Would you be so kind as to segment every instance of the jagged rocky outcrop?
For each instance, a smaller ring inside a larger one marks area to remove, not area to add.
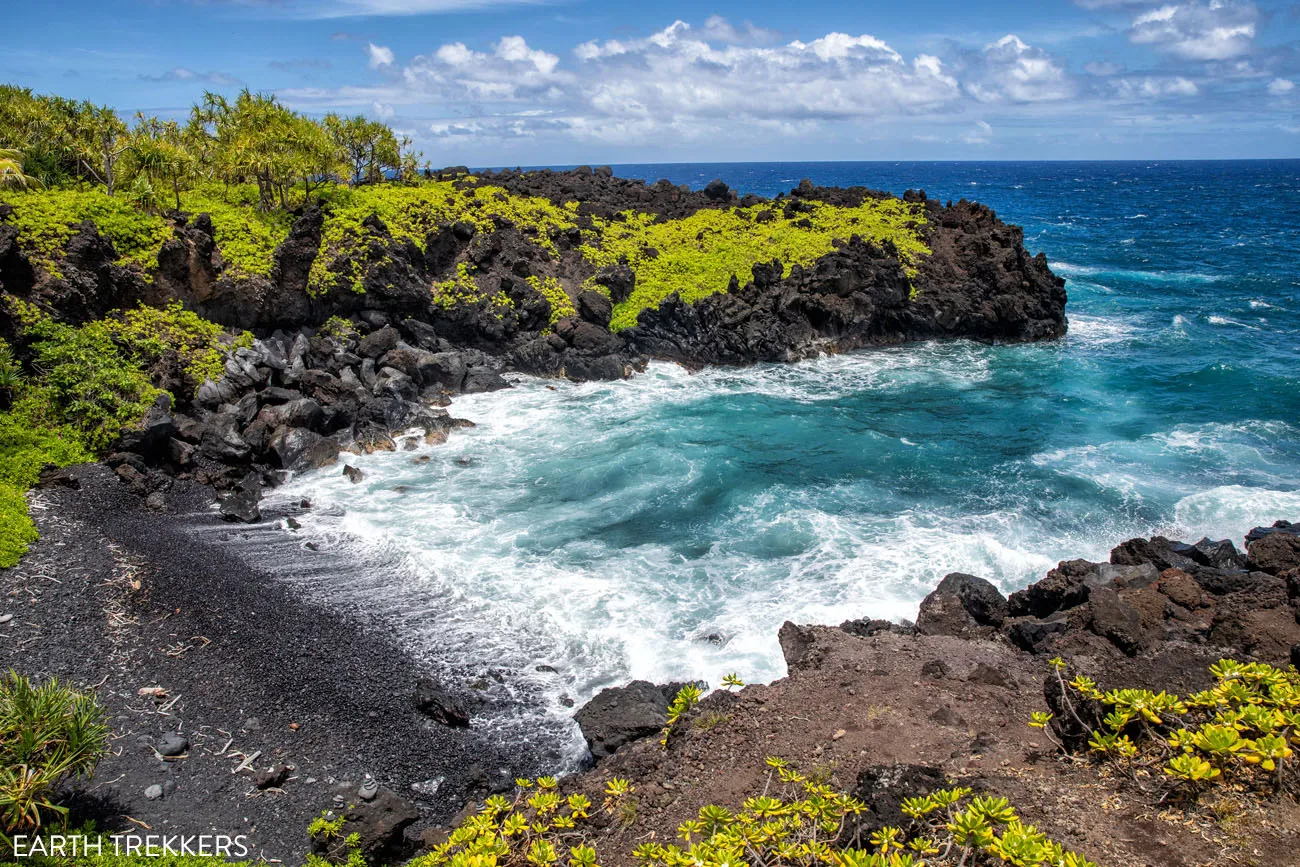
[[[158,383],[177,395],[178,405],[158,409],[145,437],[130,437],[109,461],[128,482],[148,488],[153,471],[189,476],[242,496],[228,507],[232,520],[256,518],[255,480],[274,482],[283,472],[329,465],[341,451],[397,448],[414,436],[442,439],[455,424],[442,407],[453,394],[506,387],[505,371],[592,381],[627,377],[655,358],[693,366],[779,361],[900,341],[954,337],[1014,342],[1058,337],[1066,331],[1064,282],[1024,249],[1021,229],[1000,222],[990,209],[964,201],[943,205],[915,192],[904,197],[926,209],[922,237],[931,250],[908,275],[896,249],[851,237],[809,268],[758,262],[751,281],[687,305],[675,294],[640,315],[639,325],[617,333],[610,328],[613,306],[632,295],[637,277],[626,263],[595,269],[579,252],[583,227],[630,209],[675,219],[705,208],[747,207],[766,200],[737,194],[718,181],[697,192],[678,186],[614,178],[608,168],[487,174],[485,180],[515,193],[577,204],[577,227],[541,240],[534,229],[499,221],[491,232],[462,221],[434,227],[420,244],[395,236],[377,215],[361,221],[361,240],[341,252],[321,246],[326,214],[318,203],[299,209],[266,274],[244,272],[225,261],[209,215],[172,213],[172,237],[162,244],[152,281],[117,263],[117,253],[91,222],[78,225],[54,274],[36,266],[23,252],[10,205],[0,206],[0,292],[34,303],[61,320],[78,323],[141,302],[159,305],[175,301],[220,324],[254,331],[258,340],[229,357],[223,376],[189,395],[170,381]],[[852,206],[884,192],[817,187],[806,181],[770,205],[795,216],[817,201]],[[430,287],[471,265],[483,298],[449,305],[436,303]],[[562,287],[574,312],[557,320],[540,280]],[[351,334],[320,330],[332,316],[350,320]],[[12,338],[16,330],[7,311],[0,309],[0,338]],[[309,276],[323,267],[328,279],[308,291]]]
[[[1220,649],[1227,654],[1286,665],[1300,641],[1300,526],[1281,520],[1272,527],[1252,530],[1244,554],[1229,540],[1201,540],[1193,544],[1156,537],[1127,540],[1112,551],[1109,562],[1097,563],[1079,559],[1061,562],[1041,580],[1004,598],[988,581],[960,574],[949,575],[922,603],[915,627],[894,627],[880,623],[875,630],[914,629],[921,634],[996,637],[1034,654],[1090,653],[1103,645],[1130,657],[1152,652],[1173,643]],[[865,634],[860,621],[844,624],[846,631]]]

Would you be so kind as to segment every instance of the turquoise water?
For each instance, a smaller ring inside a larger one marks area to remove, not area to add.
[[[301,477],[275,496],[343,507],[310,519],[303,531],[328,548],[379,557],[384,567],[313,576],[307,583],[335,604],[359,607],[396,629],[432,663],[512,705],[487,722],[573,756],[579,750],[566,704],[633,677],[768,680],[785,674],[775,633],[783,620],[833,623],[859,616],[911,618],[920,599],[950,570],[978,573],[1009,591],[1025,585],[1065,557],[1101,558],[1124,538],[1150,533],[1237,538],[1256,523],[1300,516],[1300,295],[1300,162],[1144,164],[844,164],[618,167],[619,173],[700,185],[719,176],[741,190],[772,194],[808,177],[819,183],[926,189],[933,197],[978,199],[1025,228],[1027,246],[1068,280],[1070,335],[1052,344],[999,347],[960,342],[871,351],[795,364],[689,373],[663,364],[628,382],[577,385],[524,379],[511,391],[458,399],[451,412],[479,423],[415,464],[409,451],[354,459],[368,477],[355,488],[333,471]]]

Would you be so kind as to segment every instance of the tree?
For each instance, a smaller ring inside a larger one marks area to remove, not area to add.
[[[136,126],[131,138],[130,149],[138,171],[147,177],[151,185],[161,181],[170,186],[173,192],[176,210],[181,208],[180,191],[193,177],[195,165],[194,157],[187,147],[183,131],[175,121],[161,121],[155,117],[146,118],[141,113],[136,116]]]
[[[72,138],[76,157],[82,167],[97,181],[104,184],[109,196],[114,195],[117,179],[117,164],[119,159],[132,145],[127,126],[112,109],[92,104],[86,101],[77,115]]]

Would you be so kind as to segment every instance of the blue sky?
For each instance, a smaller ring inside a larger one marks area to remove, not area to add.
[[[1064,159],[1300,157],[1300,3],[1235,0],[1045,0],[1038,2],[711,2],[628,3],[585,0],[49,0],[7,8],[0,40],[0,81],[162,116],[180,115],[205,91],[269,90],[303,113],[364,113],[407,133],[433,164],[489,165],[752,160],[899,159]]]

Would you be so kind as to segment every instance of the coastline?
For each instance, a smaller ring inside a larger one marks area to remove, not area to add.
[[[258,857],[292,859],[306,850],[305,828],[343,783],[358,786],[367,774],[420,807],[418,827],[447,822],[467,796],[482,797],[517,774],[540,771],[522,751],[511,754],[481,731],[442,726],[416,712],[411,697],[417,681],[430,673],[379,625],[315,604],[206,534],[236,532],[213,512],[211,491],[179,480],[165,493],[166,513],[151,511],[103,465],[84,465],[59,474],[80,488],[46,485],[33,494],[33,511],[43,536],[20,565],[6,575],[14,618],[5,625],[0,664],[34,677],[55,677],[80,687],[93,687],[108,709],[116,737],[77,810],[87,817],[130,817],[160,833],[212,828],[248,834]],[[188,759],[168,762],[153,752],[163,734],[177,730],[189,739]],[[259,791],[251,772],[285,764],[295,766],[280,791]],[[143,792],[151,785],[164,786],[164,798],[150,801]],[[411,784],[443,778],[422,795]],[[232,773],[242,760],[260,752],[245,772]],[[139,694],[153,686],[166,691],[156,698]]]

